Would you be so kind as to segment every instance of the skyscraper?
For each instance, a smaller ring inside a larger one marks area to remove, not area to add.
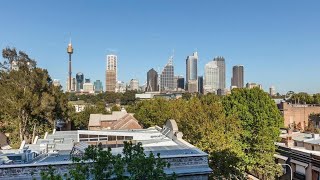
[[[84,74],[80,72],[79,71],[76,75],[76,91],[79,92],[82,90],[83,90],[84,78]]]
[[[95,93],[102,93],[103,92],[103,88],[102,83],[100,80],[96,80],[94,83],[94,89]]]
[[[203,88],[203,84],[204,86],[203,81],[203,76],[198,76],[198,92],[202,94],[204,93]]]
[[[192,56],[188,56],[186,60],[186,89],[187,91],[192,93],[194,92],[198,92],[198,83],[197,68],[198,56],[197,52],[194,52]]]
[[[117,56],[115,55],[107,55],[107,59],[106,76],[106,91],[111,92],[115,92],[117,81]]]
[[[134,90],[138,91],[139,89],[139,81],[136,79],[131,79],[130,82],[130,90]]]
[[[220,56],[216,57],[214,59],[215,62],[216,60],[219,71],[219,82],[218,89],[222,89],[220,90],[224,91],[226,87],[226,72],[225,61],[224,57]]]
[[[161,74],[160,79],[160,90],[163,91],[170,91],[174,90],[174,70],[173,61],[173,57],[171,56],[167,64],[164,68]]]
[[[231,79],[231,86],[236,86],[238,88],[243,88],[244,86],[244,67],[241,65],[235,65],[237,66],[233,66],[233,75]]]
[[[205,69],[204,86],[204,93],[208,93],[208,92],[212,93],[216,93],[219,88],[219,71],[218,62],[216,61],[211,61],[205,65]]]
[[[152,91],[156,91],[160,90],[158,88],[158,74],[153,68],[151,69],[147,72],[147,86],[146,91],[150,92]]]

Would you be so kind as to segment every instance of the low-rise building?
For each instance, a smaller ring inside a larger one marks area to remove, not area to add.
[[[56,169],[56,172],[61,174],[68,173],[68,169],[72,167],[71,157],[83,152],[86,147],[90,144],[96,144],[101,143],[104,148],[111,147],[112,153],[117,154],[121,153],[124,145],[124,141],[130,141],[134,143],[141,142],[146,155],[151,152],[155,154],[159,153],[161,158],[170,163],[170,167],[164,169],[165,173],[170,174],[174,172],[179,180],[204,180],[208,179],[208,175],[212,172],[208,165],[208,154],[200,150],[182,139],[183,134],[178,131],[178,126],[174,120],[168,120],[162,128],[157,126],[146,129],[132,130],[101,130],[97,131],[91,130],[65,131],[55,131],[51,134],[46,134],[43,139],[36,138],[33,144],[26,144],[22,143],[19,152],[32,154],[29,159],[18,162],[9,162],[0,166],[0,179],[25,179],[40,178],[40,172],[46,170],[51,166]],[[7,159],[9,154],[0,149],[0,158]]]
[[[138,121],[134,118],[133,114],[129,113],[128,113],[124,110],[120,111],[113,111],[112,114],[90,114],[90,117],[88,127],[89,130],[94,130],[113,129],[142,129],[141,125],[139,125]]]

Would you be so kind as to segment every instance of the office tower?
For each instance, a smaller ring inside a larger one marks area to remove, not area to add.
[[[204,93],[203,88],[203,76],[198,76],[198,92],[202,94]]]
[[[226,87],[226,72],[225,61],[224,57],[220,56],[216,57],[214,59],[215,62],[216,60],[219,71],[219,82],[218,89],[222,89],[220,90],[224,91]]]
[[[134,90],[138,91],[139,89],[139,81],[136,79],[131,79],[130,82],[130,90]]]
[[[236,86],[238,88],[243,88],[244,86],[244,67],[241,65],[235,65],[237,66],[233,66],[233,75],[231,79],[231,86],[234,87]]]
[[[76,91],[79,92],[82,90],[83,90],[84,78],[84,74],[80,72],[79,71],[76,75]]]
[[[164,68],[161,74],[160,79],[160,90],[163,91],[170,91],[174,90],[174,70],[173,61],[173,57],[171,56],[167,64]]]
[[[274,86],[272,86],[269,88],[269,92],[270,96],[275,96],[276,95],[276,91]]]
[[[94,85],[93,84],[89,82],[90,83],[84,83],[83,86],[83,92],[88,93],[94,93]]]
[[[153,68],[151,69],[147,72],[147,86],[146,91],[149,92],[153,91],[157,91],[159,90],[158,87],[158,74]]]
[[[66,82],[67,86],[67,88],[71,87],[70,88],[71,89],[67,89],[67,92],[71,92],[75,91],[76,85],[76,79],[75,78],[71,78],[71,86],[69,84],[69,77],[68,77]]]
[[[117,81],[116,83],[115,92],[122,93],[126,92],[126,86],[124,82],[122,81]]]
[[[197,68],[198,56],[197,52],[194,52],[192,56],[188,56],[186,60],[186,90],[191,93],[196,92],[198,92],[198,84],[197,80],[198,76],[197,75]]]
[[[96,80],[94,83],[94,89],[95,93],[102,93],[103,91],[103,86],[101,81],[100,80]]]
[[[246,88],[251,89],[253,88],[257,88],[262,89],[262,85],[261,84],[253,83],[247,83],[246,86]]]
[[[184,89],[184,84],[185,86],[184,82],[185,84],[184,79],[185,78],[181,75],[177,75],[179,76],[174,76],[174,85],[177,91],[180,91]]]
[[[115,92],[117,81],[117,56],[115,55],[107,55],[107,59],[106,76],[106,91],[111,92]]]
[[[73,49],[72,45],[71,40],[70,41],[67,48],[67,52],[69,55],[69,69],[68,76],[69,74],[68,78],[68,82],[67,91],[68,91],[70,92],[72,88],[72,84],[71,80],[72,82],[72,78],[71,63],[71,56],[73,53]]]
[[[204,89],[204,93],[216,93],[219,88],[219,68],[217,64],[217,61],[211,61],[205,65]]]
[[[90,78],[85,78],[85,83],[90,83],[90,81],[91,83]]]
[[[60,85],[61,87],[60,80],[56,79],[55,79],[53,81],[53,86],[59,87]]]

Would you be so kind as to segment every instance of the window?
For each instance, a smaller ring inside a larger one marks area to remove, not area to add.
[[[117,140],[124,140],[124,136],[117,136]]]
[[[314,150],[314,146],[312,144],[312,150]]]
[[[132,140],[133,138],[133,136],[125,136],[125,140]]]
[[[88,138],[88,134],[80,134],[79,137],[82,138]]]
[[[116,141],[116,136],[108,136],[108,141]]]

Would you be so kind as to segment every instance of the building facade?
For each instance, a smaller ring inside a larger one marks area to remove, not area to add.
[[[173,91],[175,89],[174,84],[174,70],[173,61],[173,57],[171,57],[170,56],[169,61],[165,67],[164,68],[160,76],[160,90],[163,91]]]
[[[203,88],[204,84],[203,80],[203,76],[198,76],[198,92],[202,94],[204,94],[204,89]]]
[[[219,88],[219,68],[217,64],[217,61],[211,61],[205,65],[205,69],[204,86],[204,93],[217,93],[217,91]]]
[[[139,81],[136,79],[131,79],[130,82],[130,90],[133,90],[138,91],[139,89]]]
[[[212,60],[217,62],[217,64],[219,71],[219,82],[218,89],[220,89],[224,91],[226,88],[226,72],[225,61],[224,57],[220,56],[216,57]]]
[[[193,55],[187,57],[186,62],[186,90],[191,93],[198,92],[198,75],[197,71],[198,57],[198,53],[196,52],[194,52]]]
[[[262,90],[262,85],[261,84],[253,83],[247,83],[246,86],[246,88],[250,89],[254,88],[258,88]]]
[[[231,86],[236,86],[238,88],[243,88],[244,86],[244,67],[241,65],[235,65],[237,66],[233,66],[233,74],[231,80]]]
[[[115,92],[116,88],[117,80],[117,63],[118,59],[116,55],[107,55],[107,59],[106,76],[106,91],[111,92]]]
[[[76,75],[76,91],[79,92],[82,90],[83,90],[84,78],[84,74],[80,72],[79,71]]]
[[[94,93],[94,85],[93,84],[89,82],[90,83],[84,83],[83,86],[83,92],[86,93]]]
[[[147,72],[147,86],[146,91],[149,92],[156,91],[160,90],[158,88],[158,74],[153,68],[151,69]]]
[[[100,80],[96,80],[94,83],[94,89],[95,93],[102,93],[103,91],[103,86],[101,81]]]

